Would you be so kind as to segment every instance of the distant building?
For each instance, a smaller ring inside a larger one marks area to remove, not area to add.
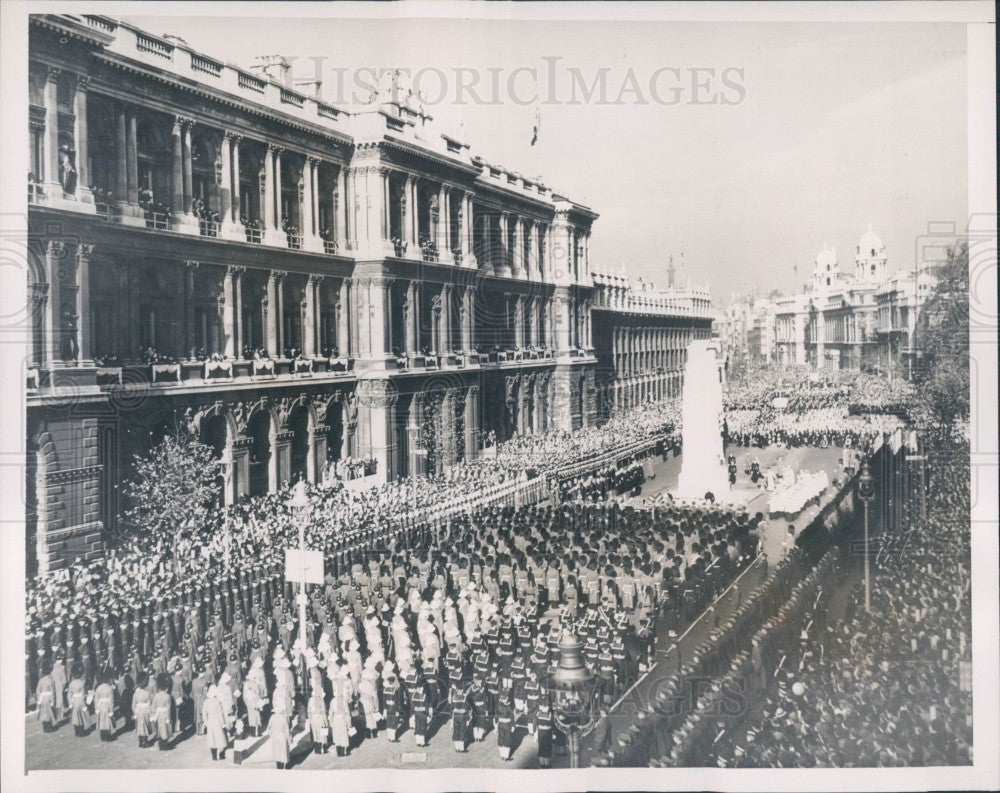
[[[855,250],[853,274],[842,271],[835,249],[826,247],[817,254],[809,281],[800,292],[746,305],[743,316],[734,310],[727,319],[731,344],[742,344],[746,359],[783,365],[807,365],[813,368],[858,371],[900,371],[908,376],[919,353],[914,337],[919,308],[933,290],[935,279],[927,272],[909,272],[887,277],[887,255],[882,239],[870,227],[859,239]]]
[[[596,389],[599,420],[604,420],[617,411],[650,401],[657,401],[680,395],[687,347],[692,340],[711,338],[713,323],[711,300],[707,289],[686,287],[661,289],[648,283],[633,282],[625,276],[593,272],[594,296],[592,307],[594,355],[597,359]]]

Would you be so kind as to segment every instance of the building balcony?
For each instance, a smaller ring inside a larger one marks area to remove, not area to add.
[[[44,204],[46,197],[45,189],[40,181],[29,179],[27,191],[27,200],[28,204]]]
[[[245,228],[246,240],[249,243],[258,244],[262,244],[263,237],[263,233],[262,229],[249,226]]]
[[[303,238],[301,234],[290,233],[286,233],[287,247],[293,250],[302,250]]]
[[[219,238],[220,223],[208,220],[199,220],[199,234],[202,236],[214,238]]]
[[[121,219],[121,208],[115,204],[101,202],[97,202],[95,205],[96,216],[101,220],[112,223],[118,223]]]
[[[166,213],[158,212],[148,212],[145,213],[145,226],[150,229],[169,230],[170,228],[171,215]]]
[[[48,400],[57,400],[64,394],[69,401],[87,393],[113,393],[120,390],[128,391],[128,399],[134,399],[137,392],[166,392],[179,388],[203,388],[210,389],[253,382],[279,382],[311,378],[320,380],[353,377],[353,359],[320,357],[289,359],[239,359],[215,357],[208,359],[161,360],[157,363],[124,361],[109,357],[85,362],[57,362],[48,366],[34,365],[26,369],[26,385],[29,396],[42,396]]]

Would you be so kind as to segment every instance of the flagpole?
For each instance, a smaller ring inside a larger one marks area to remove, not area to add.
[[[536,179],[541,182],[542,176],[540,144],[540,103],[536,102],[534,125],[534,132],[532,141],[532,145],[536,150]]]

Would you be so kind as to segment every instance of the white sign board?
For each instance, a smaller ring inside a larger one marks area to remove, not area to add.
[[[324,560],[322,552],[307,550],[303,551],[297,548],[286,548],[285,553],[285,575],[288,582],[298,583],[304,579],[307,584],[322,584],[324,579]]]

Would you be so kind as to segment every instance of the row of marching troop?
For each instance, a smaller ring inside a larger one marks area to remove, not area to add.
[[[371,541],[354,547],[340,575],[328,572],[323,585],[309,587],[304,631],[299,623],[294,588],[276,567],[258,564],[222,580],[158,601],[158,613],[126,627],[107,617],[98,625],[102,652],[97,653],[86,630],[68,649],[43,657],[35,693],[44,731],[59,731],[67,719],[81,739],[95,732],[107,743],[133,732],[137,748],[157,747],[166,752],[200,734],[213,759],[266,736],[278,768],[287,768],[304,738],[315,753],[345,756],[379,737],[424,746],[450,721],[451,742],[458,753],[494,732],[500,758],[509,761],[524,735],[531,736],[539,766],[546,767],[565,744],[551,685],[567,634],[579,641],[585,663],[596,675],[597,704],[605,710],[653,663],[657,632],[673,637],[757,556],[759,515],[712,505],[659,508],[656,514],[614,503],[487,508],[453,520],[439,532],[422,527],[388,543]],[[607,719],[600,719],[595,734],[608,729]]]

